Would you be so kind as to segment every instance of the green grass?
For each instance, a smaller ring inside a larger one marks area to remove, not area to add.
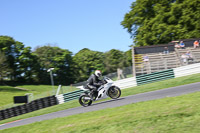
[[[0,102],[0,106],[6,105],[12,103],[13,103],[13,97],[16,96],[23,96],[28,93],[33,93],[35,95],[42,94],[42,93],[47,92],[49,92],[42,95],[47,96],[51,95],[50,90],[52,91],[52,87],[48,85],[25,85],[23,86],[15,86],[19,88],[16,88],[8,86],[0,86],[0,96],[1,98]],[[19,89],[20,88],[22,89]]]
[[[31,91],[36,94],[42,93],[43,92],[52,91],[56,91],[58,87],[59,86],[55,86],[54,89],[53,89],[51,85],[24,85],[20,86],[17,86],[17,87],[26,89]],[[75,91],[73,90],[77,88],[74,87],[66,86],[62,86],[64,92]]]
[[[148,84],[134,87],[122,90],[122,97],[125,96],[132,95],[145,92],[157,90],[167,88],[181,85],[198,82],[200,81],[200,74],[196,74],[188,76],[187,76],[174,79],[171,79],[158,82]],[[30,118],[28,117],[38,116],[40,115],[49,113],[54,112],[61,110],[67,109],[80,106],[78,102],[78,100],[74,100],[63,104],[57,105],[43,109],[29,113],[15,117],[0,121],[0,125],[1,124],[17,120],[21,119]],[[109,99],[104,99],[107,100]]]
[[[34,123],[27,125],[7,129],[0,131],[3,133],[11,133],[15,132],[20,133],[36,133],[61,133],[65,132],[70,133],[94,133],[92,132],[99,133],[146,133],[178,133],[183,132],[194,133],[198,133],[200,130],[200,91],[195,93],[189,94],[171,98],[166,98],[132,104],[127,105],[119,107],[106,109],[98,111],[74,115],[66,117],[53,119]]]
[[[16,86],[17,88],[12,87],[8,86],[0,86],[0,95],[1,99],[0,102],[0,109],[2,109],[6,107],[1,107],[2,106],[9,104],[13,105],[13,97],[16,96],[23,96],[28,93],[33,93],[34,99],[40,98],[43,97],[51,96],[53,91],[55,95],[56,89],[57,91],[58,86],[55,86],[54,89],[54,91],[51,85],[23,85],[21,86]],[[61,92],[66,93],[71,91],[78,90],[75,87],[63,86],[61,90]]]
[[[1,99],[0,102],[0,106],[6,105],[6,104],[14,102],[13,101],[13,96],[18,96],[23,95],[29,91],[21,90],[11,87],[7,86],[0,86],[0,95]]]

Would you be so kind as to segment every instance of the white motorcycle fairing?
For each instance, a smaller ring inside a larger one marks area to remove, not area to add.
[[[113,81],[111,79],[107,78],[106,79],[107,83],[101,86],[97,89],[98,95],[99,96],[97,96],[95,101],[103,99],[108,97],[107,92],[109,88],[113,85]]]
[[[76,88],[78,88],[84,91],[85,91],[79,98],[79,103],[83,106],[87,106],[91,105],[92,101],[95,101],[103,99],[109,97],[113,99],[119,98],[121,94],[121,92],[120,88],[114,85],[112,80],[110,78],[106,77],[103,78],[105,79],[103,79],[105,83],[105,84],[100,86],[97,90],[98,95],[97,93],[96,95],[98,96],[95,96],[95,99],[91,99],[90,96],[88,94],[88,89],[84,88],[84,86],[80,86]],[[88,102],[86,105],[85,102]],[[90,98],[90,101],[87,100],[89,100]]]

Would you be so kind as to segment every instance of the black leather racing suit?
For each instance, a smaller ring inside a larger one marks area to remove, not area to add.
[[[94,74],[92,74],[87,81],[89,83],[87,85],[91,90],[96,91],[97,91],[98,88],[103,84],[101,80],[99,80],[99,78]]]

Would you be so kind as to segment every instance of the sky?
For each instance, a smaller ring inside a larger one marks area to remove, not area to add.
[[[125,14],[129,12],[131,4],[134,0],[1,0],[0,13],[1,11],[0,24],[0,35],[5,35],[13,37],[17,41],[22,42],[26,47],[30,46],[34,50],[38,46],[43,46],[49,44],[53,46],[57,46],[63,49],[67,49],[75,54],[85,47],[91,50],[102,52],[106,52],[112,49],[117,49],[125,52],[131,48],[129,46],[133,44],[133,40],[130,38],[130,34],[123,27],[120,23],[123,21]]]

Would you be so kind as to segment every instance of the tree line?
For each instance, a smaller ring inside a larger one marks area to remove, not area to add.
[[[54,46],[48,45],[43,46],[39,46],[32,52],[31,47],[27,47],[21,42],[17,41],[13,38],[9,36],[0,36],[0,81],[5,83],[6,82],[22,83],[31,84],[50,84],[50,74],[46,71],[50,68],[54,68],[53,72],[54,74],[54,82],[57,84],[69,85],[69,84],[81,82],[86,80],[92,72],[93,73],[96,69],[101,70],[104,75],[109,73],[116,72],[117,68],[121,68],[131,66],[131,50],[124,52],[119,50],[113,49],[107,52],[92,51],[92,50],[85,48],[80,51],[74,55],[71,51]]]
[[[131,4],[131,10],[125,14],[124,20],[120,23],[131,35],[133,39],[136,46],[144,46],[149,45],[164,44],[169,42],[173,40],[193,38],[200,38],[200,0],[137,0]]]
[[[131,66],[131,50],[124,52],[119,50],[113,49],[105,53],[84,48],[74,55],[71,51],[49,45],[38,47],[33,51],[31,51],[31,47],[26,47],[22,42],[16,41],[11,37],[7,36],[0,36],[0,81],[10,81],[27,83],[50,84],[48,69],[52,67],[54,68],[54,75],[55,83],[60,84],[68,84],[75,83],[86,80],[94,70],[99,69],[105,74],[116,72],[117,68],[121,68]],[[135,46],[140,46],[153,45],[167,43],[173,40],[192,38],[200,38],[200,4],[199,0],[136,0],[131,5],[131,10],[125,14],[124,19],[121,24],[130,34],[133,40]]]

